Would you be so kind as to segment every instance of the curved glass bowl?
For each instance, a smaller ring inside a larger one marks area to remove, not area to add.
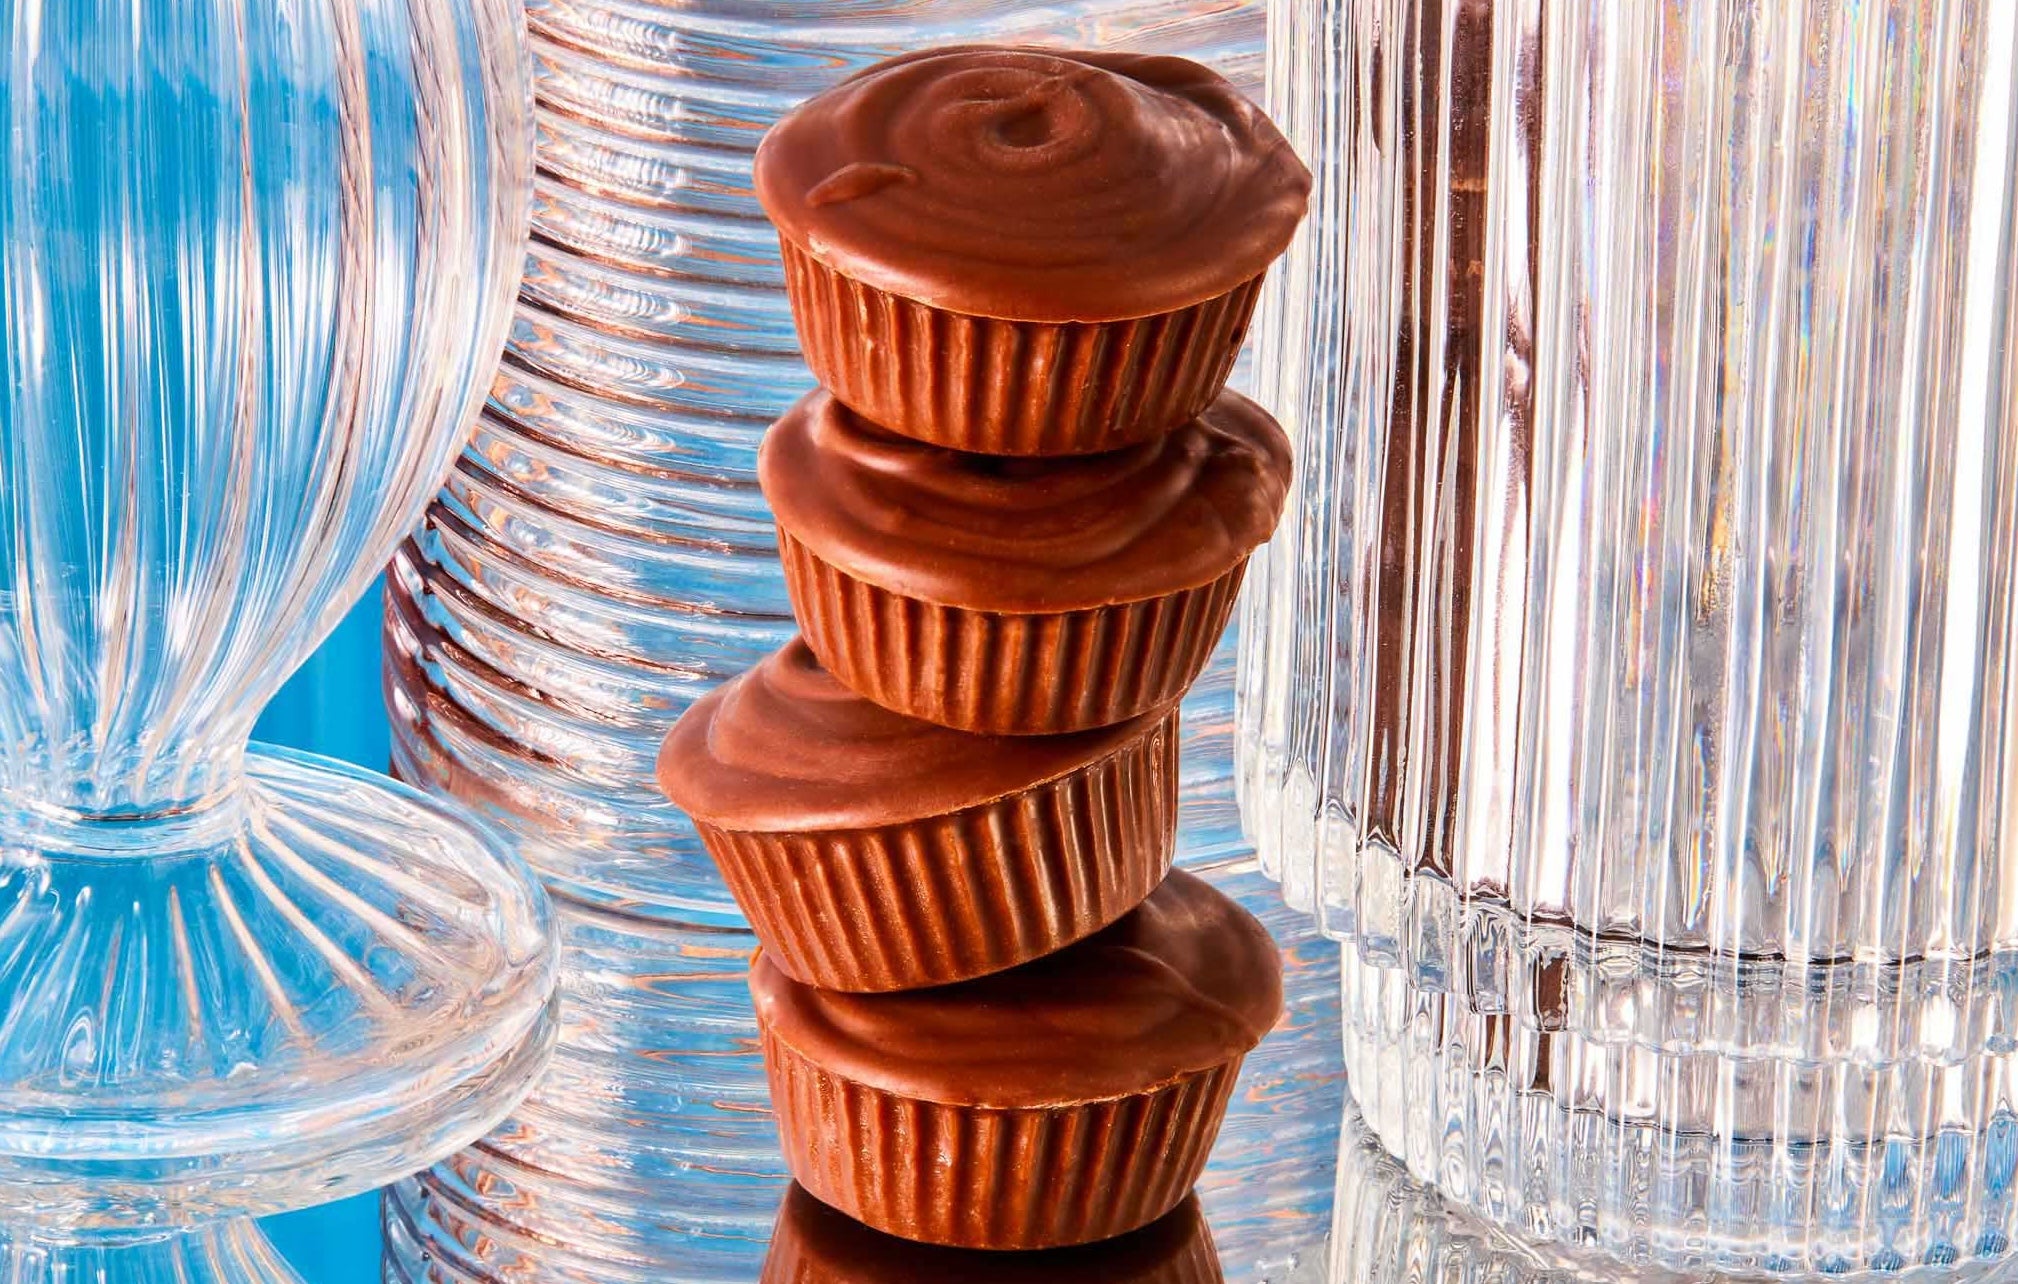
[[[294,1207],[369,1188],[451,1150],[492,1123],[529,1085],[550,1041],[554,955],[545,896],[499,838],[456,808],[336,763],[247,746],[258,710],[369,583],[449,468],[500,348],[525,230],[531,124],[521,19],[511,0],[316,0],[280,6],[225,0],[0,5],[10,37],[0,64],[0,250],[0,836],[0,1217],[11,1271],[37,1276],[98,1252],[113,1275],[179,1254],[190,1269],[266,1270],[242,1226],[190,1241],[155,1238],[188,1224]]]

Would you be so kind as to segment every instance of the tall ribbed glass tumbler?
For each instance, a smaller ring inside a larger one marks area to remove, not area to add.
[[[1674,1264],[1779,1270],[1899,1269],[2006,1252],[2018,1169],[2018,628],[2018,149],[2018,9],[1999,0],[1569,0],[1316,0],[1275,11],[1270,73],[1275,108],[1321,177],[1312,225],[1266,303],[1257,368],[1299,445],[1300,491],[1253,581],[1242,670],[1242,795],[1265,862],[1345,949],[1348,1061],[1372,1127],[1418,1176],[1504,1225]]]
[[[784,1185],[746,980],[754,940],[689,822],[658,792],[653,765],[666,731],[691,701],[780,646],[794,632],[768,511],[755,484],[755,450],[766,427],[812,385],[793,331],[775,234],[751,192],[751,156],[766,127],[800,100],[881,59],[926,45],[974,41],[1124,47],[1183,54],[1216,64],[1258,92],[1263,14],[1253,0],[1076,0],[1044,5],[978,0],[530,0],[540,128],[533,242],[505,360],[469,450],[388,576],[386,686],[400,774],[475,804],[509,830],[558,896],[565,936],[563,1027],[553,1069],[532,1097],[492,1136],[387,1194],[388,1280],[584,1281],[754,1280]],[[1335,951],[1298,928],[1241,841],[1231,799],[1231,647],[1186,707],[1183,860],[1270,916],[1289,949],[1291,1017],[1257,1053],[1226,1128],[1233,1162],[1207,1178],[1207,1212],[1241,1284],[1303,1270],[1326,1222],[1339,1097]]]

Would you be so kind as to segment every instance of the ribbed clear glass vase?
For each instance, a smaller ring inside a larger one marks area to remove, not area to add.
[[[1262,8],[1242,0],[1083,0],[1038,6],[997,0],[850,0],[835,2],[532,0],[540,127],[535,232],[515,326],[490,404],[455,475],[388,575],[386,680],[400,774],[473,803],[511,831],[557,895],[567,940],[562,1032],[553,1072],[513,1120],[481,1144],[390,1192],[385,1203],[388,1279],[493,1281],[754,1280],[783,1186],[745,977],[753,940],[687,820],[657,793],[652,765],[665,731],[692,700],[785,642],[793,630],[769,519],[753,474],[760,434],[812,382],[797,353],[774,234],[750,191],[751,154],[766,127],[800,99],[885,56],[958,40],[1128,46],[1202,56],[1260,87]],[[1285,909],[1241,840],[1232,795],[1232,645],[1190,706],[1186,750],[1185,855],[1269,915],[1291,952],[1292,1020],[1259,1054],[1227,1134],[1243,1165],[1214,1172],[1208,1216],[1249,1280],[1278,1281],[1323,1238],[1340,1094],[1336,952]]]
[[[2009,1249],[2018,1148],[2013,1066],[2018,966],[2018,668],[2018,344],[2014,344],[2018,8],[1998,0],[1655,0],[1634,4],[1525,0],[1325,0],[1276,10],[1270,95],[1321,177],[1312,225],[1266,307],[1257,366],[1299,445],[1299,492],[1255,579],[1243,659],[1242,790],[1265,862],[1345,946],[1348,1063],[1372,1126],[1418,1175],[1496,1222],[1674,1265],[1830,1271],[1949,1263]]]

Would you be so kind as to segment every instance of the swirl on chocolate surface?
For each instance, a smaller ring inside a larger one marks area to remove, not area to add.
[[[1214,299],[1256,276],[1286,248],[1307,204],[1311,176],[1274,125],[1217,73],[1180,58],[1117,53],[969,47],[926,51],[883,63],[804,103],[769,132],[756,156],[756,194],[780,230],[830,267],[877,289],[964,314],[1034,322],[1105,322],[1154,315]]]
[[[933,989],[867,996],[817,990],[789,979],[760,953],[750,983],[761,1019],[775,1037],[829,1072],[909,1099],[976,1108],[1023,1109],[1081,1104],[1144,1093],[1245,1054],[1263,1038],[1282,1013],[1282,985],[1278,947],[1253,917],[1206,882],[1178,870],[1139,907],[1096,935],[1055,954],[1002,973]]]
[[[949,729],[892,712],[851,692],[822,668],[802,639],[798,639],[697,701],[672,729],[659,755],[658,778],[669,799],[700,822],[749,832],[796,832],[871,828],[947,814],[1045,783],[1108,756],[1164,718],[1162,710],[1097,731],[1050,737],[996,737]]]
[[[759,457],[759,481],[780,525],[815,554],[844,572],[895,593],[977,611],[1052,613],[1140,601],[1210,583],[1232,569],[1270,535],[1281,513],[1292,467],[1287,439],[1268,414],[1239,394],[1223,393],[1203,415],[1163,437],[1106,454],[1048,459],[1018,459],[956,452],[887,433],[817,390],[802,400],[767,432]]]

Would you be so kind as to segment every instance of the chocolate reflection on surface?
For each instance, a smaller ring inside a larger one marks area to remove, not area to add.
[[[1195,1195],[1162,1218],[1130,1234],[1089,1246],[1016,1253],[955,1249],[913,1243],[870,1229],[823,1205],[795,1183],[781,1205],[760,1284],[1224,1284],[1220,1257]]]

